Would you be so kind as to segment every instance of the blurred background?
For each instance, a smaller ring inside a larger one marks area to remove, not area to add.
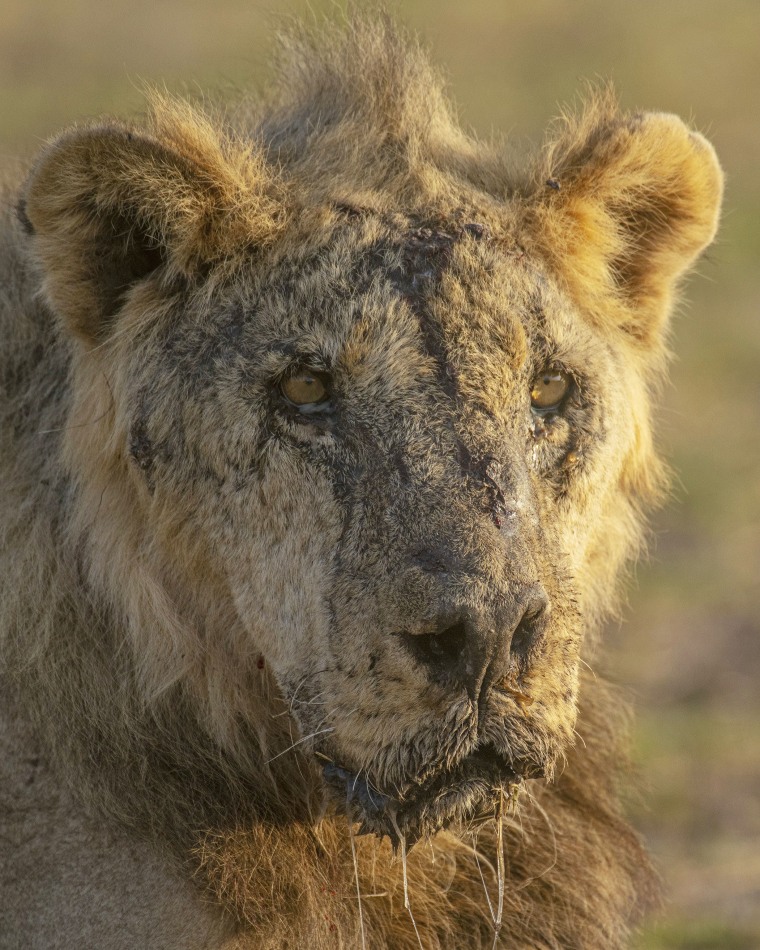
[[[678,473],[671,502],[654,520],[656,536],[649,562],[638,568],[625,623],[609,630],[606,670],[636,696],[635,752],[646,793],[631,808],[667,883],[667,908],[639,937],[638,948],[748,950],[760,948],[760,264],[760,1],[752,0],[478,0],[412,0],[394,5],[400,18],[423,35],[436,62],[443,67],[464,125],[482,133],[505,130],[519,141],[538,141],[548,120],[573,97],[584,79],[612,78],[625,106],[677,112],[712,139],[728,173],[728,189],[722,234],[692,278],[674,329],[675,359],[659,417],[659,442]],[[173,90],[231,90],[264,84],[273,30],[282,14],[339,14],[343,4],[316,0],[58,0],[3,0],[0,12],[0,155],[32,155],[47,136],[74,120],[107,111],[127,115],[142,109],[141,84],[158,81]]]

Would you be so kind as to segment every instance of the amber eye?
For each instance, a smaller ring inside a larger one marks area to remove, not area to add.
[[[534,379],[531,389],[531,404],[533,409],[540,411],[549,411],[557,408],[565,397],[570,386],[570,377],[561,370],[548,369],[543,371]]]
[[[323,374],[319,374],[307,370],[303,370],[283,380],[280,385],[280,390],[283,396],[291,403],[299,407],[305,407],[323,403],[328,400],[330,394],[326,382],[326,378]]]

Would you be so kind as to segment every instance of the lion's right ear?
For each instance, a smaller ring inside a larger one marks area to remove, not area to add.
[[[29,178],[20,205],[20,216],[34,243],[44,276],[44,291],[53,308],[79,337],[92,343],[104,340],[129,288],[163,265],[169,277],[191,277],[212,263],[230,263],[250,249],[271,241],[284,225],[285,207],[282,183],[253,146],[230,142],[217,132],[206,117],[184,103],[154,102],[153,121],[147,132],[115,124],[77,128],[63,134],[43,151]]]

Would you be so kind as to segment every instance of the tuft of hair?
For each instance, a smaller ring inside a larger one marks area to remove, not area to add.
[[[316,188],[332,199],[335,186],[362,205],[366,199],[378,210],[414,209],[438,201],[455,203],[463,188],[477,188],[502,194],[510,171],[505,149],[474,139],[463,132],[446,92],[443,77],[431,64],[420,42],[386,17],[353,16],[343,27],[329,24],[316,31],[298,23],[279,36],[279,52],[275,60],[276,81],[260,123],[260,133],[274,156],[297,175],[300,168]]]

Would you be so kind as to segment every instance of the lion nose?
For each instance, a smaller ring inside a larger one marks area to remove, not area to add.
[[[406,648],[431,679],[443,685],[464,687],[474,703],[482,700],[492,684],[504,678],[516,659],[523,668],[529,664],[531,656],[543,633],[549,600],[542,587],[536,585],[531,587],[508,608],[486,615],[466,609],[453,613],[442,613],[432,632],[399,634]]]

